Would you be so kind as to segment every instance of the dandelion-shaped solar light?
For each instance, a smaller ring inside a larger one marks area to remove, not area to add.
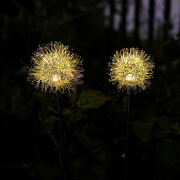
[[[83,76],[81,73],[83,70],[81,66],[82,62],[79,56],[74,53],[71,53],[68,49],[69,47],[57,42],[53,43],[52,42],[43,46],[39,46],[38,50],[34,53],[31,60],[33,65],[29,70],[29,75],[28,80],[35,84],[36,84],[36,88],[41,88],[43,92],[44,91],[55,92],[59,91],[63,94],[67,89],[67,92],[75,91],[76,89],[76,85],[82,83],[81,77]]]
[[[130,93],[131,89],[136,93],[138,89],[139,91],[144,90],[150,85],[150,81],[149,81],[153,76],[153,70],[155,66],[153,62],[151,61],[150,56],[146,56],[148,55],[142,50],[141,51],[137,48],[125,48],[120,51],[116,51],[116,53],[112,58],[112,62],[109,63],[110,73],[110,77],[109,81],[117,85],[119,91],[126,91],[128,95],[127,117],[127,122],[126,141],[126,145],[125,154],[123,155],[125,158],[125,174],[124,179],[126,179],[127,170],[127,157],[128,137],[128,124],[129,120],[130,104]]]
[[[83,70],[82,65],[82,61],[80,57],[74,53],[70,52],[68,49],[69,47],[57,42],[53,43],[53,42],[50,43],[45,45],[41,47],[41,45],[34,54],[31,59],[32,63],[32,67],[30,68],[29,69],[29,74],[28,79],[31,83],[35,84],[36,88],[41,88],[43,92],[44,91],[47,92],[47,91],[56,93],[58,111],[59,121],[60,134],[61,156],[61,163],[63,170],[64,176],[64,180],[66,179],[65,163],[64,158],[64,150],[62,134],[62,126],[61,122],[62,116],[60,110],[59,96],[59,92],[62,93],[68,92],[70,94],[71,92],[76,90],[76,85],[81,83],[84,82],[80,79],[84,76],[82,74]]]
[[[116,54],[112,57],[112,61],[109,65],[110,69],[110,76],[111,76],[110,80],[113,84],[117,83],[118,85],[118,89],[123,91],[127,90],[127,93],[130,93],[131,88],[132,89],[136,92],[137,90],[141,91],[142,89],[145,90],[150,84],[150,83],[149,79],[152,78],[154,65],[150,59],[150,56],[146,56],[148,55],[142,50],[141,51],[137,48],[133,48],[127,49],[127,48],[120,51],[116,51]]]

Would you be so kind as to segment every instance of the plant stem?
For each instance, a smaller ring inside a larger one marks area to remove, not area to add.
[[[59,148],[59,145],[51,131],[48,131],[48,133],[54,144],[56,148]]]
[[[61,123],[62,119],[62,117],[60,104],[59,97],[59,93],[57,90],[56,94],[57,104],[58,113],[59,121],[59,134],[60,132],[59,136],[60,134],[59,143],[59,151],[60,159],[59,163],[61,164],[63,173],[64,180],[66,180],[66,173],[65,158],[64,148],[63,137],[63,136],[62,121]]]
[[[124,176],[124,180],[128,179],[127,178],[127,161],[128,155],[127,157],[128,151],[128,136],[129,126],[130,112],[130,91],[128,94],[127,110],[127,120],[126,124],[127,122],[126,127],[126,138],[125,153],[125,163]]]

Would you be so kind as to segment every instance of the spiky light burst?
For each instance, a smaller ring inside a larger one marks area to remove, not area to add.
[[[69,47],[57,42],[54,43],[52,42],[50,43],[38,48],[31,58],[32,66],[29,70],[29,74],[28,81],[33,82],[31,83],[36,84],[36,88],[37,88],[41,87],[42,91],[56,92],[58,90],[63,93],[67,90],[70,94],[70,91],[75,91],[76,89],[76,85],[82,83],[81,79],[83,75],[81,73],[83,70],[81,66],[82,66],[82,61],[79,56],[74,53],[71,53],[68,49]]]
[[[132,88],[136,93],[137,90],[141,91],[142,89],[145,90],[150,84],[150,83],[149,79],[153,77],[153,73],[154,63],[150,60],[150,56],[146,56],[148,55],[142,50],[141,51],[137,48],[126,48],[116,52],[112,58],[112,62],[109,63],[110,71],[110,76],[111,76],[109,80],[114,84],[117,84],[119,90],[124,92],[126,89],[128,94]]]

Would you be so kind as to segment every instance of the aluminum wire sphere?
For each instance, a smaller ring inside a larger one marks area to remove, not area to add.
[[[137,48],[126,48],[116,52],[112,58],[112,62],[109,63],[110,73],[110,77],[109,81],[113,83],[113,84],[117,84],[119,91],[127,91],[128,94],[132,88],[135,92],[137,92],[137,90],[141,91],[142,89],[145,90],[150,84],[150,83],[149,79],[153,77],[153,70],[155,66],[153,62],[151,61],[150,56],[146,56],[148,55],[142,50],[141,51]]]
[[[83,70],[82,65],[82,61],[78,55],[69,51],[68,50],[69,47],[57,42],[51,42],[51,43],[43,45],[41,48],[41,45],[33,55],[31,59],[32,65],[31,69],[29,67],[29,72],[28,81],[33,82],[31,83],[36,84],[36,88],[41,88],[43,92],[44,91],[54,92],[59,91],[63,94],[66,90],[69,93],[76,90],[76,85],[81,83],[84,82],[80,79],[84,76],[82,74]]]

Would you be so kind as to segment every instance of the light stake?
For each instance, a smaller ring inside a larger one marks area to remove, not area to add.
[[[60,142],[60,146],[59,150],[61,155],[60,156],[64,180],[66,180],[66,170],[65,163],[64,148],[63,139],[62,118],[62,114],[60,105],[59,94],[60,93],[64,94],[66,91],[69,95],[71,92],[76,90],[76,85],[84,82],[80,79],[84,76],[82,74],[83,70],[82,65],[82,61],[79,56],[74,53],[71,53],[68,49],[69,47],[57,42],[52,42],[50,43],[38,48],[31,58],[32,66],[29,71],[28,81],[36,85],[36,88],[41,88],[41,90],[47,92],[47,91],[56,93],[56,96],[59,121]]]
[[[109,63],[110,73],[110,77],[109,81],[117,85],[119,91],[126,91],[128,95],[127,106],[127,113],[126,132],[126,136],[125,153],[122,157],[126,158],[125,159],[124,179],[126,180],[127,178],[127,171],[128,139],[128,130],[130,115],[130,93],[131,89],[136,93],[138,89],[139,91],[144,90],[150,85],[150,83],[149,79],[153,77],[153,70],[155,67],[154,63],[151,61],[150,56],[146,56],[148,55],[142,50],[141,51],[137,48],[126,48],[116,52],[112,58],[112,62]]]

